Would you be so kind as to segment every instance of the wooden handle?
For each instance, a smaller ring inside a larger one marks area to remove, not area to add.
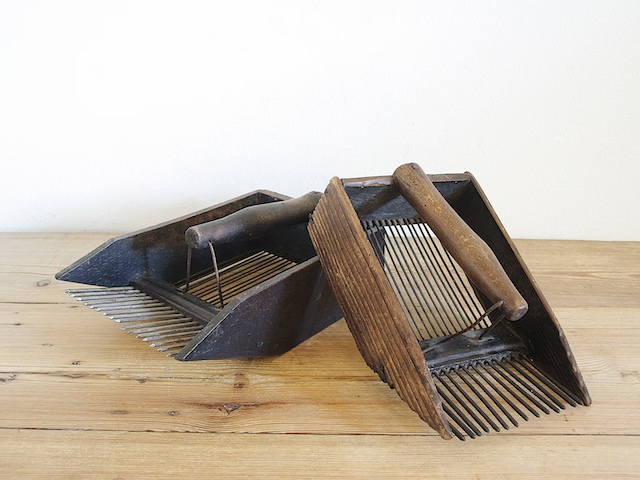
[[[188,228],[185,233],[185,239],[188,246],[197,249],[207,247],[208,243],[217,244],[265,236],[274,231],[306,221],[320,199],[321,193],[317,192],[310,192],[298,198],[249,206],[222,218]]]
[[[528,310],[527,303],[512,283],[493,252],[483,240],[464,222],[439,192],[418,164],[411,163],[398,167],[392,176],[401,193],[430,227],[443,245],[464,271],[472,283],[494,303],[503,302],[501,309],[507,319],[514,321],[520,319]]]

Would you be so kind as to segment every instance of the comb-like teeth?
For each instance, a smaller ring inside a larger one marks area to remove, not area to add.
[[[175,345],[169,346],[164,346],[156,349],[160,352],[166,353],[167,357],[172,357],[176,355],[179,351],[187,345],[187,343],[180,343]]]
[[[541,413],[548,414],[552,411],[559,412],[566,408],[566,404],[575,406],[581,402],[538,369],[531,361],[521,355],[514,354],[498,358],[483,359],[466,365],[458,365],[431,370],[432,375],[454,434],[460,439],[464,439],[465,435],[474,438],[492,430],[508,429],[509,425],[518,426],[517,417],[527,421],[529,418],[525,411],[539,418]]]
[[[114,315],[106,315],[117,323],[142,322],[158,320],[181,319],[186,318],[183,314],[176,312],[171,311],[164,313],[142,313],[130,316],[125,317]]]
[[[151,326],[129,330],[131,334],[137,334],[140,338],[141,334],[144,334],[158,332],[170,331],[174,331],[180,329],[191,328],[196,327],[200,327],[200,324],[197,322],[181,322],[177,323],[175,322],[173,323]]]
[[[154,342],[150,345],[169,356],[173,356],[201,331],[203,325],[152,297],[132,287],[113,287],[107,288],[69,289],[67,293],[85,305],[97,311],[119,323],[125,323],[121,328],[147,342]]]
[[[116,292],[124,292],[124,293],[133,291],[140,292],[133,287],[129,286],[124,286],[122,287],[111,287],[107,288],[103,287],[91,288],[69,289],[66,290],[67,293],[72,296],[81,295],[90,295],[94,294],[99,296],[113,294]]]
[[[153,347],[158,347],[176,343],[180,342],[184,343],[186,338],[191,339],[192,335],[185,334],[183,335],[175,335],[174,338],[164,338],[158,339],[149,344]]]
[[[88,306],[98,304],[107,304],[116,302],[119,303],[123,303],[128,300],[133,301],[138,301],[147,298],[147,296],[143,294],[135,294],[131,294],[123,295],[105,296],[105,297],[93,295],[89,296],[76,296],[73,297],[81,301]],[[98,298],[101,302],[95,302]]]
[[[181,317],[177,318],[170,318],[165,320],[151,321],[146,321],[142,323],[138,323],[126,324],[120,327],[123,330],[131,330],[131,333],[142,333],[139,331],[134,331],[144,328],[152,328],[157,326],[170,325],[174,325],[182,322],[185,320]]]
[[[224,307],[220,300],[219,290],[222,294],[222,298],[229,299],[296,265],[294,261],[286,259],[270,252],[258,251],[234,263],[220,269],[217,276],[212,272],[190,280],[188,292],[220,308]],[[186,287],[186,283],[182,282],[177,285],[181,290]],[[218,278],[220,283],[218,286]]]
[[[151,308],[140,308],[119,310],[115,311],[103,312],[102,311],[103,315],[108,316],[115,319],[116,318],[122,319],[129,318],[133,318],[141,316],[157,314],[170,313],[175,312],[171,307],[165,306],[158,306]]]
[[[429,227],[420,218],[388,219],[362,220],[362,225],[385,274],[396,295],[417,340],[428,346],[431,339],[450,340],[467,331],[484,329],[487,333],[500,322],[500,318],[489,319],[490,310],[485,310],[467,277]],[[503,353],[479,360],[464,358],[433,364],[430,369],[434,383],[453,434],[461,439],[478,437],[487,432],[505,430],[518,425],[518,418],[527,421],[531,415],[537,417],[566,409],[566,405],[575,406],[581,402],[541,371],[525,355],[512,353],[521,350],[504,347]]]
[[[84,302],[86,306],[104,312],[111,311],[153,309],[156,307],[167,307],[163,304],[155,300],[129,300],[127,301],[115,301],[107,303],[97,304],[93,304],[88,302]]]
[[[178,337],[190,336],[193,332],[197,333],[201,328],[199,326],[195,327],[188,327],[159,332],[152,332],[138,335],[137,337],[141,338],[145,341],[161,340],[166,339],[170,339]]]

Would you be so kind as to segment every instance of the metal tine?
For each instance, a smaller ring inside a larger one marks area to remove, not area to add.
[[[277,267],[271,269],[268,271],[264,271],[259,275],[255,275],[249,278],[241,284],[237,284],[228,289],[222,289],[227,298],[232,298],[258,285],[264,281],[275,276],[277,274],[287,270],[283,268]],[[211,301],[215,306],[224,307],[220,303],[215,301],[215,296],[215,291],[210,290],[204,295],[200,297],[207,301]],[[214,300],[212,301],[213,296]]]
[[[254,259],[264,255],[267,252],[261,251],[257,251],[252,254],[237,261],[228,265],[226,265],[220,268],[219,272],[221,276],[231,271],[235,271],[236,269],[240,269],[244,266],[242,265],[252,262]],[[215,272],[213,268],[211,268],[206,270],[202,276],[196,279],[192,279],[190,291],[192,290],[194,286],[197,286],[202,283],[210,280],[210,277],[215,277]]]
[[[156,347],[164,346],[174,344],[180,342],[187,344],[198,332],[197,331],[187,335],[175,336],[175,338],[167,338],[169,339],[160,338],[150,343],[150,346],[155,348]]]
[[[188,344],[197,334],[192,335],[183,337],[171,340],[155,341],[149,344],[150,348],[155,348],[162,352],[161,348],[167,349],[176,347],[181,348]]]
[[[130,310],[134,308],[149,307],[156,305],[165,305],[155,301],[151,302],[147,301],[140,302],[139,300],[134,303],[123,303],[97,304],[93,304],[84,302],[83,304],[88,307],[99,312],[107,312],[121,310]]]
[[[267,252],[258,252],[262,255],[254,254],[251,263],[244,260],[230,265],[220,272],[220,285],[224,297],[231,298],[243,292],[267,279],[296,265],[293,261],[283,258]],[[194,287],[195,282],[192,282],[191,293],[219,307],[223,307],[219,300],[218,285],[214,274],[210,274],[199,280],[199,285]]]
[[[150,342],[149,346],[154,348],[164,346],[168,346],[181,344],[185,345],[190,342],[192,338],[196,336],[199,333],[197,332],[191,332],[187,335],[174,336],[170,338],[158,338]]]
[[[502,426],[504,428],[508,430],[509,426],[495,410],[491,404],[487,400],[474,386],[466,377],[468,376],[472,378],[470,374],[460,367],[452,369],[452,370],[465,384],[474,395],[479,399]],[[492,427],[496,431],[500,431],[499,427],[493,421],[484,411],[478,409],[485,419]]]
[[[132,302],[136,301],[139,302],[147,300],[152,300],[153,298],[145,294],[132,293],[127,295],[91,296],[76,296],[75,299],[87,305],[98,305],[103,304],[107,305],[122,302]]]
[[[561,410],[552,402],[545,398],[537,388],[536,384],[528,384],[521,376],[516,374],[508,368],[512,365],[508,359],[502,359],[499,363],[500,367],[512,377],[516,381],[523,386],[524,390],[529,392],[547,406],[551,409],[557,413]],[[539,404],[538,404],[539,408],[543,407]],[[545,411],[545,413],[550,413],[549,411]],[[565,409],[564,405],[562,408]]]
[[[176,345],[159,347],[156,349],[160,352],[170,352],[174,350],[176,350],[172,353],[167,353],[168,358],[169,357],[173,357],[174,356],[188,344],[188,342],[185,343],[177,344]]]
[[[116,293],[109,293],[111,294],[99,295],[77,295],[73,297],[78,300],[84,302],[88,304],[109,303],[120,301],[130,301],[138,299],[147,299],[151,298],[147,294],[141,293],[130,293],[126,294]]]
[[[176,324],[181,323],[187,321],[191,321],[192,319],[181,314],[177,314],[176,318],[171,318],[167,320],[161,320],[155,321],[151,320],[135,324],[131,324],[123,325],[120,329],[127,331],[132,331],[139,328],[150,327],[164,325]]]
[[[74,296],[78,294],[100,294],[106,292],[113,292],[122,291],[120,292],[138,290],[131,286],[123,286],[121,287],[106,287],[90,288],[68,289],[64,291],[71,296]]]
[[[422,239],[418,244],[422,258],[429,269],[434,282],[437,286],[441,297],[453,300],[446,303],[452,313],[448,317],[456,318],[457,328],[451,320],[454,331],[458,328],[464,328],[460,321],[461,317],[466,316],[468,322],[472,322],[477,316],[471,316],[465,311],[466,315],[462,315],[458,307],[458,316],[453,310],[452,305],[457,306],[457,302],[454,301],[455,295],[452,285],[456,283],[443,258],[442,247],[437,238],[424,222],[419,222],[418,226],[423,235],[416,235],[416,237]],[[409,224],[409,228],[413,229],[418,234],[418,230],[413,228],[413,225]],[[445,250],[445,256],[448,255]]]
[[[130,296],[124,297],[122,296],[101,298],[87,297],[75,297],[78,301],[82,302],[85,306],[90,306],[107,305],[112,305],[120,303],[129,303],[138,302],[138,303],[154,299],[146,295],[141,295],[133,294]]]
[[[118,323],[125,322],[143,320],[149,320],[175,318],[171,316],[179,313],[174,310],[161,310],[157,311],[150,311],[126,312],[119,311],[117,312],[102,312],[102,315],[112,319]]]
[[[168,340],[174,338],[181,338],[189,335],[193,336],[193,334],[197,333],[203,328],[190,328],[192,329],[177,330],[173,330],[165,332],[153,332],[141,333],[135,336],[139,338],[146,342],[154,342],[158,340]]]
[[[114,320],[116,323],[141,322],[178,319],[186,317],[165,304],[130,286],[125,287],[112,287],[96,289],[69,289],[70,294],[87,306]]]
[[[392,248],[388,248],[389,253],[388,257],[391,262],[390,264],[384,251],[384,244],[383,246],[375,235],[372,238],[379,253],[378,256],[383,262],[383,267],[386,267],[387,274],[393,282],[395,289],[403,303],[405,307],[405,311],[410,317],[415,328],[414,332],[418,338],[425,339],[421,332],[420,324],[424,325],[424,331],[429,338],[434,338],[445,335],[451,332],[446,325],[438,320],[438,317],[442,318],[442,312],[436,307],[438,302],[434,300],[428,290],[427,293],[432,302],[426,301],[426,305],[419,305],[424,309],[422,313],[416,308],[411,298],[404,293],[410,292],[405,283],[405,276],[400,274],[393,253]],[[383,224],[378,221],[372,221],[371,225],[385,234],[385,243],[391,246],[394,241]],[[425,323],[425,318],[431,328],[431,332]]]
[[[367,235],[376,255],[376,256],[381,263],[383,269],[389,270],[391,269],[385,257],[383,248],[380,244],[377,237],[374,234],[381,230],[388,237],[385,230],[372,221],[364,221],[364,228]],[[412,329],[415,335],[419,337],[418,333],[419,329],[412,312],[406,302],[406,298],[400,294],[399,296],[405,306],[405,310],[408,314],[409,318],[413,324],[413,328]],[[394,284],[396,292],[400,293],[403,292],[397,282],[397,276],[390,274],[388,277],[390,281]],[[376,231],[373,230],[375,226]]]
[[[160,336],[166,338],[170,334],[197,329],[198,330],[202,330],[202,326],[198,322],[193,324],[187,324],[169,325],[162,327],[154,327],[147,329],[142,328],[143,332],[139,332],[137,335],[138,338],[153,339],[154,336]],[[132,334],[136,333],[135,331],[131,331]]]
[[[295,263],[286,259],[278,257],[275,257],[271,262],[259,268],[256,268],[252,274],[254,274],[253,278],[249,277],[247,281],[240,283],[235,283],[233,289],[238,291],[238,288],[244,289],[246,285],[256,284],[262,282],[264,278],[268,277],[287,270],[296,265]]]
[[[466,439],[464,435],[450,423],[449,422],[449,427],[454,435],[455,436],[460,440],[462,441],[466,441]]]
[[[436,282],[440,285],[438,289],[443,296],[447,297],[451,301],[446,303],[452,317],[455,318],[459,328],[464,328],[459,319],[466,317],[467,321],[470,320],[468,312],[463,308],[461,311],[461,305],[456,296],[452,285],[454,280],[440,256],[440,262],[434,256],[431,260],[440,282]],[[397,225],[400,222],[401,227],[406,225],[408,229],[413,231],[416,239],[422,238],[422,241],[417,240],[415,243],[420,247],[420,257],[426,262],[428,262],[427,257],[423,252],[426,252],[423,243],[428,242],[427,238],[415,235],[415,230],[412,229],[413,226],[410,220],[394,221]],[[411,258],[416,258],[415,250],[410,247],[412,253]],[[435,243],[431,237],[432,244]],[[417,270],[422,272],[422,269]]]
[[[181,331],[176,331],[176,333],[170,333],[154,335],[149,336],[145,337],[143,336],[139,336],[144,342],[159,340],[163,340],[175,338],[180,338],[201,330],[201,328],[192,328],[192,329]]]
[[[393,284],[397,293],[404,304],[405,310],[413,325],[413,330],[415,336],[423,340],[424,336],[420,334],[421,330],[411,307],[412,302],[401,293],[407,291],[403,275],[394,275],[392,271],[387,277]],[[391,245],[390,236],[386,234],[386,230],[383,225],[379,225],[376,221],[365,222],[366,231],[374,241],[370,241],[378,257],[382,261],[382,265],[387,271],[392,270],[397,271],[393,257],[389,256],[392,264],[391,266],[384,255],[384,250],[374,232],[372,227],[375,227],[377,231],[381,231],[385,234],[387,239],[385,243]],[[438,336],[438,328],[435,327],[428,316],[427,317],[432,329],[433,333],[431,333],[424,322],[422,316],[419,316],[421,322],[425,328],[427,334],[433,338]],[[435,318],[434,313],[429,309]],[[398,281],[402,284],[401,286]]]
[[[161,352],[162,352],[174,349],[181,349],[191,341],[192,337],[188,337],[179,341],[173,342],[167,342],[153,343],[148,345],[152,348],[154,348]]]
[[[153,322],[141,323],[136,326],[135,325],[129,328],[122,328],[122,330],[126,330],[130,333],[143,333],[147,331],[170,328],[174,328],[183,325],[202,325],[194,320],[193,320],[188,317],[183,318],[176,318],[178,319],[162,322]]]
[[[405,253],[409,248],[406,241],[406,237],[397,224],[391,221],[386,221],[382,220],[381,225],[390,229],[395,235],[389,237],[390,252],[395,258],[394,264],[401,273],[407,278],[407,271],[413,282],[407,281],[411,288],[411,290],[418,301],[423,311],[427,310],[423,304],[429,305],[431,303],[435,304],[434,298],[436,298],[447,318],[450,318],[445,308],[446,303],[440,302],[440,297],[431,295],[424,280],[425,279],[423,271],[415,262],[415,254],[411,255],[412,252]],[[424,297],[425,292],[429,297],[430,302]],[[438,310],[440,318],[444,320],[442,313]],[[424,289],[419,289],[419,284],[423,285]],[[415,278],[418,274],[419,281]],[[427,282],[430,283],[427,277]],[[410,290],[406,289],[407,293]]]
[[[442,297],[441,286],[437,280],[432,268],[434,263],[427,261],[424,266],[428,269],[430,275],[425,277],[427,280],[428,286],[422,282],[425,287],[424,292],[429,298],[430,302],[435,308],[435,314],[432,309],[429,309],[435,319],[440,331],[445,335],[455,334],[456,328],[447,309],[446,302],[443,302]],[[396,241],[394,236],[387,236],[390,247],[390,253],[397,257],[396,249],[394,248]],[[380,225],[384,228],[386,225],[381,220]],[[406,275],[403,269],[402,274]],[[440,336],[436,333],[435,337]],[[450,324],[451,328],[447,325]],[[395,270],[401,270],[397,268]]]
[[[204,326],[161,302],[131,286],[123,287],[109,287],[70,289],[65,290],[69,295],[89,307],[112,319],[117,323],[124,323],[121,329],[133,334],[139,334],[146,330],[151,330],[147,333],[164,333],[157,338],[148,338],[144,340],[163,340],[149,344],[160,352],[167,352],[168,357],[173,357],[197,335]]]
[[[461,428],[473,439],[477,436],[472,430],[468,428],[460,418],[455,415],[455,414],[446,404],[442,404],[443,410],[449,417],[454,422]],[[465,436],[453,425],[449,421],[449,426],[454,435],[459,439],[463,441],[467,441],[466,440]]]
[[[232,291],[244,288],[244,285],[257,284],[263,278],[279,270],[284,271],[292,267],[295,263],[281,257],[273,256],[271,258],[267,258],[251,266],[247,266],[244,270],[230,272],[230,275],[226,276],[223,282],[223,287],[227,287],[231,286]],[[243,278],[244,282],[237,282],[237,278]]]
[[[534,407],[547,414],[551,412],[545,405],[557,412],[566,408],[562,400],[573,406],[578,405],[570,394],[564,391],[550,378],[536,368],[529,359],[520,354],[515,354],[497,358],[481,360],[465,365],[457,365],[432,372],[434,380],[437,380],[436,389],[442,400],[443,409],[450,421],[452,434],[463,441],[465,433],[472,438],[482,435],[481,430],[490,431],[477,414],[479,414],[494,430],[499,431],[499,427],[490,416],[491,415],[507,430],[509,426],[504,417],[516,426],[519,424],[506,408],[507,404],[525,420],[529,419],[514,402],[511,397],[539,418],[540,414]],[[457,430],[453,424],[461,428],[464,432]],[[497,395],[505,402],[499,402]],[[488,409],[489,414],[481,405]],[[496,406],[504,416],[497,411]]]
[[[285,264],[280,262],[281,263],[275,263],[266,267],[257,271],[251,272],[243,282],[234,284],[230,287],[223,290],[228,297],[232,297],[250,288],[279,273],[287,270],[290,266],[287,265],[285,269]]]
[[[543,384],[540,383],[535,379],[525,370],[519,366],[516,362],[512,360],[509,363],[510,366],[516,370],[517,370],[520,375],[537,388],[539,392],[545,396],[562,410],[567,409],[564,403],[547,390],[544,388]],[[560,412],[557,409],[556,412]]]
[[[437,252],[440,262],[435,262],[443,267],[451,277],[452,282],[449,282],[457,288],[458,295],[453,292],[456,299],[462,298],[466,306],[461,305],[462,309],[469,312],[469,320],[473,321],[483,313],[483,309],[474,293],[469,289],[468,282],[464,281],[453,259],[449,253],[440,243],[436,236],[422,219],[418,221],[410,222],[410,227],[423,232],[422,238],[426,238],[426,245],[430,244],[434,246],[428,250]]]
[[[440,244],[443,255],[441,253],[440,257],[444,266],[454,278],[453,284],[457,287],[458,292],[466,305],[472,319],[476,318],[481,315],[484,309],[473,292],[465,274],[461,275],[461,271],[447,250]],[[431,231],[424,222],[420,222],[420,226],[428,231]],[[430,232],[434,234],[430,236],[432,243],[435,243],[433,239],[436,238],[435,233]]]
[[[118,296],[139,295],[144,293],[140,290],[131,286],[126,287],[102,287],[94,289],[90,288],[84,289],[76,289],[72,291],[67,290],[68,294],[74,297],[83,296],[93,297],[112,296]]]
[[[232,269],[228,269],[225,273],[224,278],[224,284],[226,285],[236,282],[239,278],[243,278],[249,273],[255,272],[274,264],[285,264],[294,263],[289,260],[267,252],[262,252],[265,254],[255,258],[250,262],[244,262],[241,264],[237,264],[231,265]]]
[[[492,388],[501,398],[515,410],[519,410],[508,398],[485,378],[484,378],[480,372],[475,369],[476,375],[469,371],[467,366],[460,366],[473,380],[510,421],[516,428],[519,424],[515,419],[489,390],[486,385]],[[498,419],[505,429],[509,429],[508,424],[496,413],[493,415]],[[486,384],[482,383],[479,379],[478,376],[482,378]],[[470,368],[474,368],[472,364]],[[522,412],[522,415],[526,418],[526,417]]]
[[[583,403],[582,402],[565,389],[562,385],[557,384],[552,380],[546,376],[535,367],[532,362],[525,358],[518,358],[516,361],[534,375],[541,381],[564,399],[567,403],[573,407]]]
[[[136,334],[142,334],[152,332],[156,332],[180,327],[191,326],[195,326],[202,327],[201,323],[191,320],[186,321],[179,321],[157,325],[151,325],[134,329],[128,329],[129,333]]]
[[[166,305],[158,300],[152,299],[154,300],[149,300],[126,302],[116,302],[99,304],[95,304],[85,303],[85,305],[100,312],[122,310],[140,309],[147,308],[153,308],[153,306],[162,306],[166,307]]]
[[[114,319],[119,318],[123,319],[159,315],[168,315],[180,313],[170,307],[164,308],[155,308],[135,309],[131,308],[122,310],[107,310],[103,312],[102,310],[96,310],[106,317]]]
[[[524,377],[515,373],[510,369],[513,368],[517,373],[521,373],[518,369],[514,367],[510,361],[501,360],[500,365],[506,373],[507,372],[527,390],[552,410],[557,413],[565,409],[564,404],[560,403],[561,409],[556,404],[557,399],[551,397],[549,394],[538,382],[534,381],[526,382]]]
[[[146,308],[134,309],[126,309],[123,311],[110,311],[102,312],[103,315],[111,317],[112,315],[121,318],[133,318],[137,316],[151,315],[154,314],[171,313],[176,311],[168,306],[164,305],[161,307]]]
[[[451,399],[436,385],[436,389],[441,399],[447,404],[443,404],[443,409],[455,422],[459,426],[472,438],[476,438],[478,436],[482,436],[482,432],[469,420],[459,408],[457,404],[451,401]]]
[[[186,330],[168,332],[153,334],[140,334],[135,337],[141,339],[145,342],[153,342],[154,344],[158,344],[158,342],[163,342],[182,339],[186,337],[191,338],[201,331],[201,328],[196,328],[192,329]]]
[[[267,251],[260,251],[253,255],[228,266],[226,273],[227,273],[226,278],[233,280],[238,277],[243,275],[243,272],[253,270],[256,266],[270,263],[276,260],[279,261],[291,263],[295,263],[295,262],[275,253]]]
[[[220,281],[220,277],[216,254],[215,249],[211,241],[209,240],[208,245],[212,260],[214,269],[214,273],[216,282],[219,305],[222,306],[225,304],[223,295]]]
[[[186,277],[184,281],[183,291],[186,292],[189,290],[190,282],[191,282],[192,250],[193,250],[191,246],[188,246],[187,250],[186,267]]]
[[[467,401],[484,419],[495,431],[499,432],[501,430],[498,426],[486,413],[475,400],[473,400],[469,394],[452,378],[448,371],[443,371],[444,374],[450,381],[459,391]],[[480,397],[477,397],[482,401],[484,400]],[[486,427],[485,431],[490,431]],[[459,374],[457,375],[462,378]],[[464,404],[467,405],[467,403]]]
[[[486,360],[482,362],[478,362],[477,366],[480,367],[512,397],[517,401],[536,417],[540,417],[540,413],[523,400],[520,396],[503,381],[493,373],[493,367]],[[521,417],[526,421],[528,421],[528,417],[512,402],[508,402]],[[496,391],[501,393],[502,399],[507,399],[498,388]]]
[[[157,313],[146,313],[131,315],[125,317],[121,317],[117,315],[111,314],[103,314],[115,321],[117,323],[124,323],[146,321],[150,321],[168,319],[173,319],[185,317],[181,313],[174,311],[167,311],[169,312]]]
[[[487,426],[478,416],[468,403],[464,401],[452,387],[442,380],[443,375],[447,377],[456,389],[461,390],[459,386],[447,375],[446,371],[443,371],[438,374],[438,377],[443,386],[445,387],[458,403],[460,405],[461,405],[474,420],[479,427],[486,432],[489,432],[490,430]],[[471,405],[478,411],[478,406],[469,398],[465,397]]]
[[[121,306],[117,304],[110,305],[105,308],[97,309],[99,311],[105,310],[105,312],[112,311],[122,310],[126,313],[132,313],[132,310],[147,311],[168,310],[172,309],[172,307],[158,300],[156,300],[149,304],[142,304],[138,303],[134,304],[125,304]]]
[[[170,349],[181,349],[191,341],[196,335],[191,336],[182,338],[183,339],[177,339],[174,341],[168,340],[170,341],[161,341],[157,342],[149,343],[149,346],[156,349],[161,352],[166,351]]]
[[[550,412],[547,408],[526,391],[523,387],[514,381],[511,377],[507,375],[509,372],[503,369],[497,368],[502,366],[495,360],[491,360],[488,364],[492,367],[493,371],[497,373],[522,395],[523,395],[532,403],[544,413],[549,414]],[[533,413],[535,410],[531,409],[529,410]],[[535,416],[539,416],[539,412],[538,414]]]
[[[224,285],[231,283],[240,278],[244,277],[245,273],[253,271],[258,266],[266,264],[271,260],[267,252],[260,251],[236,262],[221,268],[219,273],[221,281]],[[212,281],[215,282],[215,270],[191,283],[196,286],[191,289],[197,292],[203,290],[208,290]]]

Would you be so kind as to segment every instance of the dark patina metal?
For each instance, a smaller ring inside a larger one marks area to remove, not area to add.
[[[131,324],[136,327],[130,331],[154,331],[152,344],[182,360],[196,360],[275,355],[287,351],[341,318],[341,313],[327,284],[307,232],[306,221],[320,194],[313,193],[299,199],[290,200],[285,196],[270,191],[256,191],[205,210],[127,235],[112,239],[57,274],[56,278],[66,281],[108,287],[103,290],[73,290],[73,295],[127,327]],[[220,279],[219,269],[231,283],[231,295],[210,300],[193,288],[194,283],[210,275],[213,268],[210,252],[206,245],[215,245],[216,278]],[[195,230],[202,243],[188,242]],[[192,286],[186,288],[186,276],[189,268]],[[119,287],[134,287],[124,291]],[[194,328],[194,322],[202,327]]]

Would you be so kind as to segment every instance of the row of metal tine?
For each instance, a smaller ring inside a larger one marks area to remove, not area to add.
[[[85,305],[122,324],[121,329],[133,334],[161,352],[165,353],[169,356],[173,356],[185,346],[202,329],[203,325],[162,302],[131,286],[109,287],[74,289],[67,290],[68,294]]]
[[[532,361],[520,354],[510,354],[499,358],[488,358],[469,363],[435,369],[431,373],[454,435],[463,441],[466,436],[475,438],[492,429],[499,432],[501,428],[508,430],[510,425],[518,427],[518,419],[527,421],[530,415],[540,417],[541,413],[548,414],[552,411],[558,413],[569,405],[574,407],[582,402],[537,368]]]

